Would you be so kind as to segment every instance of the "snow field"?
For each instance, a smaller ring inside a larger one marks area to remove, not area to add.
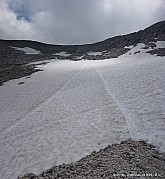
[[[122,141],[129,138],[138,139],[142,139],[154,144],[165,152],[165,58],[152,56],[149,54],[145,54],[145,49],[142,49],[144,44],[140,44],[117,59],[112,59],[97,61],[80,61],[76,62],[64,60],[60,61],[52,61],[45,65],[39,65],[38,67],[45,70],[34,74],[29,78],[23,78],[10,81],[0,87],[0,96],[1,100],[0,107],[0,168],[1,166],[0,175],[4,179],[17,178],[18,175],[31,172],[38,173],[54,165],[73,162],[96,150],[103,148],[110,144]],[[19,85],[17,84],[23,81],[26,83]],[[139,49],[140,53],[134,54]],[[130,51],[132,55],[129,55]]]
[[[0,106],[0,123],[1,121],[0,129],[0,133],[1,133],[16,123],[27,114],[32,110],[38,106],[62,88],[80,69],[83,64],[81,62],[79,63],[74,62],[71,64],[75,64],[74,63],[76,64],[71,66],[71,65],[70,61],[56,61],[52,60],[52,63],[44,65],[39,65],[38,67],[44,70],[37,73],[35,73],[29,78],[30,77],[19,78],[21,79],[12,80],[6,83],[2,86],[0,88],[0,97],[1,101]],[[17,85],[21,82],[26,82],[22,85]],[[67,70],[68,68],[69,66],[69,70]]]
[[[7,178],[16,177],[20,174],[31,172],[38,173],[54,165],[62,164],[63,162],[67,163],[75,161],[95,150],[105,147],[109,144],[115,143],[130,137],[129,131],[124,117],[110,96],[106,92],[103,82],[95,71],[88,62],[81,61],[83,62],[69,62],[76,67],[78,70],[75,75],[70,78],[65,85],[46,100],[29,112],[10,127],[3,131],[0,140],[2,141],[0,147],[0,161],[1,167],[0,176],[4,176]],[[52,70],[53,65],[55,70],[57,65],[50,63],[45,66],[45,75]],[[38,77],[34,77],[40,80],[35,80],[35,85],[39,87],[37,84],[42,80]],[[48,89],[53,88],[50,86],[45,86],[45,82],[41,84]],[[64,62],[68,69],[68,61],[63,61]],[[66,70],[69,75],[72,71],[71,68],[70,70]],[[20,93],[19,85],[18,88],[18,93]],[[65,71],[64,67],[60,68]],[[31,84],[33,87],[34,83]],[[8,85],[6,84],[6,89]]]
[[[115,59],[103,61],[104,65],[99,61],[91,63],[96,68],[104,82],[106,86],[107,91],[111,94],[114,100],[117,104],[125,117],[128,123],[128,127],[132,138],[137,139],[142,139],[154,144],[160,148],[161,150],[165,151],[165,88],[165,61],[164,57],[160,58],[160,57],[148,59],[140,59],[124,58],[122,57],[116,60],[118,63],[114,66],[112,66],[110,60],[114,64]]]

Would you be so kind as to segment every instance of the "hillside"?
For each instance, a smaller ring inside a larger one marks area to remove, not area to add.
[[[47,44],[39,42],[34,41],[22,40],[0,40],[0,45],[3,46],[9,47],[11,46],[23,48],[23,47],[27,47],[32,48],[38,50],[43,54],[47,54],[52,55],[56,53],[63,52],[65,52],[74,56],[78,55],[79,56],[91,51],[95,52],[96,51],[106,51],[111,52],[117,49],[115,57],[116,57],[124,53],[125,51],[123,50],[125,46],[135,45],[138,43],[143,43],[147,44],[150,42],[161,41],[165,41],[165,21],[161,21],[143,30],[129,34],[120,36],[113,37],[96,43],[91,44],[79,45],[59,45]],[[110,56],[108,57],[113,59],[114,55]]]
[[[155,54],[159,56],[165,56],[165,48],[154,48],[156,47],[154,43],[158,41],[165,41],[165,21],[161,21],[143,30],[126,35],[113,37],[97,43],[81,45],[59,45],[47,44],[39,42],[34,41],[22,40],[0,40],[0,85],[9,80],[20,77],[29,75],[34,72],[39,71],[33,68],[35,67],[27,64],[31,62],[44,60],[56,58],[60,59],[81,60],[81,59],[96,60],[114,58],[124,54],[130,50],[130,48],[125,48],[132,45],[135,46],[139,43],[143,43],[147,46],[144,48],[149,50],[145,51],[153,55]],[[26,48],[30,49],[35,50],[39,53],[27,53]]]

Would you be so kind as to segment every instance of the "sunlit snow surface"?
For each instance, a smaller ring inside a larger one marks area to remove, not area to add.
[[[165,58],[161,57],[149,56],[144,58],[135,55],[128,58],[129,52],[120,58],[97,61],[79,61],[75,62],[66,60],[60,61],[53,61],[45,65],[39,65],[39,67],[45,70],[34,74],[29,78],[23,78],[10,81],[0,87],[0,124],[0,177],[6,179],[17,178],[18,174],[23,174],[29,172],[39,173],[48,168],[54,165],[76,161],[87,154],[113,143],[119,142],[130,137],[136,139],[144,139],[157,146],[165,152]],[[19,86],[19,82],[26,82]]]

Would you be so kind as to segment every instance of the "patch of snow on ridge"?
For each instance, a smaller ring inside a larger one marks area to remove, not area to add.
[[[165,41],[158,41],[154,44],[156,44],[156,48],[165,48]]]
[[[94,52],[92,51],[88,53],[88,55],[97,56],[98,55],[102,55],[102,52]]]
[[[86,56],[84,55],[81,56],[76,58],[79,59],[80,59],[80,60],[84,58],[82,57]]]
[[[66,57],[72,55],[67,53],[68,52],[60,52],[58,53],[53,54],[55,55],[62,56]]]
[[[133,48],[135,46],[131,45],[130,46],[126,46],[123,48]]]
[[[149,58],[155,58],[155,55],[151,55],[151,54],[145,52],[152,50],[150,49],[152,48],[146,49],[145,50],[146,45],[142,43],[139,43],[131,49],[126,53],[120,56],[120,57],[133,58],[139,58],[137,59],[144,58],[142,59],[147,58],[151,57]],[[131,47],[130,45],[129,48]]]
[[[39,54],[41,52],[37,50],[32,48],[26,47],[22,48],[16,47],[11,47],[17,50],[24,51],[26,55],[27,54]]]
[[[143,43],[139,43],[135,46],[131,45],[132,46],[126,46],[123,48],[129,48],[130,50],[126,53],[122,55],[121,56],[121,57],[136,58],[150,58],[148,57],[153,58],[155,58],[156,55],[152,55],[148,53],[145,53],[151,50],[162,48],[165,48],[165,41],[158,41],[156,42],[149,42],[155,44],[156,46],[151,48],[150,46],[147,46]]]

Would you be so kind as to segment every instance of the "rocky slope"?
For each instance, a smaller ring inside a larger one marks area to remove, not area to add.
[[[18,179],[67,179],[71,178],[80,179],[100,179],[102,178],[107,179],[128,178],[126,179],[137,178],[148,178],[152,179],[159,178],[165,178],[165,154],[161,153],[153,146],[143,141],[136,141],[129,140],[121,142],[120,144],[114,144],[103,149],[98,152],[94,152],[90,155],[89,155],[74,163],[68,164],[64,164],[59,166],[55,166],[45,171],[41,174],[37,176],[38,175],[32,174],[27,174],[23,176],[18,177]]]
[[[0,85],[9,80],[26,76],[30,75],[35,72],[39,71],[39,69],[35,69],[35,66],[33,65],[28,65],[28,63],[40,60],[44,60],[52,58],[51,57],[51,55],[41,54],[35,54],[37,55],[31,54],[26,54],[23,52],[19,50],[17,50],[13,48],[8,45],[1,44],[1,41],[0,43]]]

